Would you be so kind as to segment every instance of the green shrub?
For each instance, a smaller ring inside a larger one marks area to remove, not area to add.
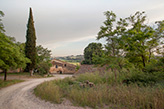
[[[76,70],[77,72],[80,68],[80,65],[79,64],[75,64],[78,66],[76,66]]]
[[[159,82],[164,80],[164,73],[162,72],[155,72],[151,73],[139,72],[133,72],[135,73],[131,73],[131,75],[127,76],[123,81],[123,83],[130,84],[135,84],[147,86],[148,85],[154,85]]]
[[[156,59],[151,59],[151,61],[146,65],[145,70],[145,71],[150,73],[157,72],[164,72],[164,57],[160,57]]]
[[[38,64],[37,67],[38,73],[42,75],[47,74],[49,71],[51,64],[46,62],[42,62]]]

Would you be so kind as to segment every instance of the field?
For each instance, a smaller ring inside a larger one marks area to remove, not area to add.
[[[43,99],[47,101],[50,101],[54,103],[62,103],[64,97],[65,98],[69,100],[75,105],[86,107],[87,106],[94,108],[122,108],[141,109],[160,109],[164,108],[164,86],[163,82],[158,81],[154,82],[152,80],[151,76],[147,82],[136,81],[138,82],[125,82],[126,78],[132,75],[128,74],[117,74],[117,78],[116,78],[114,73],[112,72],[107,72],[104,74],[98,73],[87,73],[76,76],[73,78],[66,78],[63,80],[56,80],[48,82],[45,82],[37,87],[34,92],[36,96],[38,96]]]
[[[71,55],[72,56],[59,57],[54,57],[57,59],[67,62],[71,63],[75,65],[79,64],[84,58],[84,56],[83,55],[79,55],[75,56]]]

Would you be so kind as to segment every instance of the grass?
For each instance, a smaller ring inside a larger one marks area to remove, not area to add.
[[[19,83],[25,81],[23,80],[8,80],[6,81],[0,80],[0,89],[14,84]]]
[[[80,63],[78,62],[68,62],[71,64],[76,65],[80,65]]]
[[[43,99],[47,101],[50,101],[54,103],[61,103],[62,94],[59,87],[53,84],[53,82],[44,82],[44,84],[40,85],[36,88],[34,90],[35,95],[41,97],[41,99]],[[47,94],[47,93],[51,93],[52,94]],[[51,87],[52,86],[54,87]]]
[[[134,82],[134,75],[128,74],[117,73],[117,77],[115,73],[111,72],[108,72],[104,74],[98,73],[89,73],[78,75],[77,77],[73,78],[66,78],[62,80],[57,80],[46,82],[36,87],[34,93],[41,98],[54,103],[61,103],[64,97],[70,100],[74,105],[83,106],[83,107],[88,106],[94,108],[108,107],[109,108],[121,108],[142,109],[160,109],[164,108],[164,87],[161,87],[162,83],[158,84],[158,83],[152,85],[150,82],[141,84],[142,82],[138,85],[138,81],[136,78],[137,82],[136,83]],[[79,85],[79,84],[83,83],[87,80],[94,83],[96,85],[93,87],[88,87],[88,86],[84,88]],[[126,80],[128,77],[129,81],[132,77],[133,82],[128,83],[128,84],[121,82],[122,81]],[[147,80],[147,81],[151,80],[152,77]]]
[[[32,75],[31,77],[29,72],[15,72],[13,73],[7,73],[7,76],[17,76],[31,78],[43,78],[44,76],[45,75],[41,75],[37,73],[34,73],[33,77]],[[4,73],[0,73],[0,76],[4,76]],[[48,75],[47,77],[53,77],[49,75]]]
[[[7,75],[29,75],[29,72],[15,72],[13,73],[7,73]],[[0,76],[3,76],[4,74],[5,73],[0,73]]]

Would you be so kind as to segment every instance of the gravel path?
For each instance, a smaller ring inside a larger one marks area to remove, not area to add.
[[[0,92],[0,109],[84,109],[81,107],[76,107],[71,104],[68,100],[63,100],[65,101],[61,104],[53,104],[49,102],[45,102],[45,101],[38,98],[33,94],[33,89],[39,84],[45,81],[47,81],[55,79],[61,79],[72,75],[57,75],[54,77],[49,78],[35,79],[31,79],[24,82],[13,85],[6,88],[1,89]]]

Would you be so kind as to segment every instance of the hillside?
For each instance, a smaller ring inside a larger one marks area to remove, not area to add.
[[[84,58],[84,56],[82,55],[75,55],[77,56],[72,55],[70,56],[58,57],[54,57],[57,59],[68,62],[73,63],[80,63]]]

